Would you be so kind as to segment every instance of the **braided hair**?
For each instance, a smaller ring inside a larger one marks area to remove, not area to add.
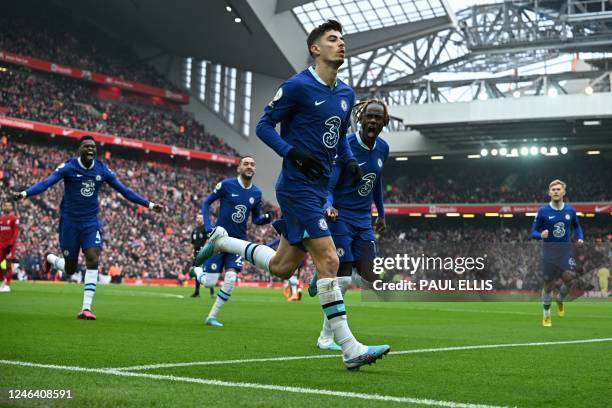
[[[366,111],[368,106],[371,104],[378,104],[382,106],[384,110],[384,126],[388,125],[390,118],[387,105],[383,100],[379,99],[365,99],[355,104],[353,109],[358,123],[361,123],[362,118]]]

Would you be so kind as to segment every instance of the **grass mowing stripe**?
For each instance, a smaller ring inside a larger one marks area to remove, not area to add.
[[[238,388],[260,389],[264,390],[297,393],[298,394],[310,394],[379,401],[405,403],[453,408],[503,408],[498,406],[426,399],[407,397],[402,397],[374,394],[369,394],[300,387],[285,386],[269,384],[264,384],[240,382],[234,382],[168,375],[138,373],[109,369],[92,368],[73,366],[67,366],[51,364],[41,364],[28,362],[7,360],[0,360],[0,364],[11,365],[26,367],[82,372],[86,372],[125,377],[144,378],[177,382],[197,383],[198,384]]]
[[[291,356],[264,358],[246,359],[205,361],[176,363],[165,363],[112,368],[108,370],[120,371],[147,370],[152,369],[195,366],[237,364],[261,362],[287,361],[309,359],[340,358],[342,355],[334,354],[328,354],[324,355]],[[521,347],[534,347],[552,345],[579,344],[586,343],[608,342],[612,341],[612,338],[602,338],[598,339],[588,339],[545,342],[519,343],[497,344],[447,347],[406,350],[390,352],[389,355],[396,355],[437,352],[500,348]]]

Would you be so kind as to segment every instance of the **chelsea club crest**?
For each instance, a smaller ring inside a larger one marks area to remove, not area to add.
[[[340,103],[340,105],[343,111],[346,112],[348,109],[348,104],[346,100],[344,99],[342,99]]]

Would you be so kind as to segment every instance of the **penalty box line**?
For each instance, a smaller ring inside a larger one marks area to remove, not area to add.
[[[214,386],[237,388],[287,392],[299,394],[319,395],[335,397],[351,398],[365,400],[404,403],[452,408],[503,408],[499,406],[467,403],[451,401],[437,400],[376,394],[370,394],[312,388],[241,382],[234,382],[210,379],[142,373],[136,372],[120,371],[115,369],[93,368],[47,364],[8,360],[0,360],[0,364],[33,368],[50,369],[77,372],[85,372],[123,377],[140,378],[176,382],[190,383]]]
[[[131,371],[196,366],[240,364],[263,362],[285,362],[295,360],[336,358],[341,358],[340,354],[318,354],[320,355],[297,356],[290,356],[263,358],[224,360],[200,361],[192,362],[166,363],[143,365],[137,365],[125,367],[109,368],[109,370],[120,371]],[[591,343],[607,342],[611,342],[612,338],[596,338],[590,339],[543,342],[519,343],[497,344],[446,347],[417,349],[396,351],[391,351],[388,355],[398,355],[439,352],[502,348],[523,347],[534,347],[554,345],[561,345]]]

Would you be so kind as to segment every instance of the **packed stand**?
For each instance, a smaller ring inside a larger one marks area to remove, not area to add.
[[[100,73],[157,87],[176,91],[178,89],[151,67],[137,60],[131,52],[120,41],[108,37],[91,24],[70,19],[66,13],[46,5],[43,16],[35,15],[39,6],[25,10],[6,10],[6,14],[0,17],[0,50],[45,60],[56,63]],[[17,3],[5,7],[20,7]]]
[[[584,152],[575,155],[552,157],[480,160],[479,164],[471,160],[456,160],[441,164],[434,164],[423,162],[408,164],[388,163],[384,171],[385,202],[392,203],[539,203],[548,201],[548,184],[555,179],[560,179],[567,183],[567,202],[599,202],[612,201],[612,195],[608,180],[612,179],[612,164],[604,157],[584,157]]]
[[[8,108],[6,115],[13,117],[80,129],[204,151],[233,156],[239,156],[237,151],[210,133],[187,112],[180,110],[171,110],[149,106],[140,106],[133,103],[103,100],[97,97],[91,84],[70,78],[12,67],[5,73],[0,72],[0,107]]]
[[[112,265],[119,268],[123,277],[145,278],[176,278],[183,282],[194,258],[190,238],[202,200],[221,179],[234,176],[233,170],[222,172],[206,169],[194,169],[155,163],[113,158],[108,165],[126,185],[152,201],[166,204],[167,210],[160,214],[155,213],[126,201],[119,193],[105,185],[100,194],[101,213],[100,217],[103,223],[103,238],[105,242],[100,264],[102,273],[107,273]],[[33,279],[48,279],[43,274],[42,264],[45,253],[58,251],[58,237],[57,233],[60,201],[63,194],[63,187],[60,182],[43,193],[20,202],[16,207],[21,226],[17,255],[21,266]],[[0,163],[1,182],[0,201],[8,200],[10,191],[23,189],[44,178],[60,164],[75,154],[73,150],[21,143],[2,137],[6,144],[0,145],[1,156]],[[270,225],[256,227],[251,225],[248,232],[251,239],[267,242],[275,239],[275,233]],[[267,202],[264,209],[269,211],[273,207]],[[212,210],[214,217],[217,207],[216,202]]]

